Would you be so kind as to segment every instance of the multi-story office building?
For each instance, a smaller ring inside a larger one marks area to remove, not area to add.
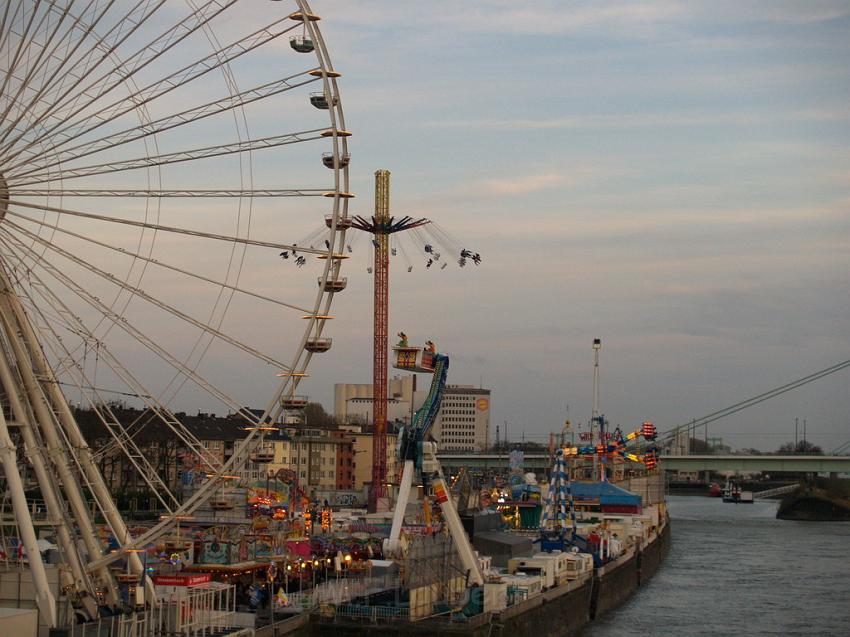
[[[483,451],[489,449],[490,409],[491,392],[487,389],[483,389],[468,385],[448,385],[445,390],[441,407],[431,432],[432,437],[436,440],[440,451]]]

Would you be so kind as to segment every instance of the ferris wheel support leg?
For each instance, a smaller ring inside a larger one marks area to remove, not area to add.
[[[16,362],[25,393],[35,416],[35,420],[64,490],[74,518],[91,560],[101,557],[102,551],[79,483],[71,468],[72,462],[57,430],[55,417],[49,408],[48,399],[37,379],[33,364],[44,359],[43,353],[20,303],[12,289],[5,271],[0,267],[0,316]],[[107,601],[114,606],[119,601],[115,583],[105,566],[96,571],[107,591]],[[101,495],[92,488],[93,494],[98,501]]]
[[[7,484],[12,498],[15,515],[27,555],[35,589],[36,603],[49,628],[56,627],[56,606],[55,599],[49,589],[45,570],[29,511],[21,478],[18,470],[16,458],[16,449],[11,439],[3,412],[0,409],[0,454]]]
[[[123,546],[133,540],[124,520],[117,508],[98,468],[92,457],[91,451],[77,424],[48,362],[38,342],[37,337],[22,307],[15,297],[10,297],[10,304],[15,313],[22,332],[31,345],[30,349],[33,363],[39,377],[45,380],[41,387],[68,439],[73,447],[88,484],[97,502],[119,545]],[[143,574],[144,567],[137,553],[128,553],[127,560],[132,573]],[[153,605],[156,601],[154,585],[147,577],[145,579],[147,597]],[[112,578],[108,576],[109,596],[116,603],[118,598]],[[95,555],[100,556],[100,550]]]
[[[88,575],[83,568],[78,551],[64,518],[60,495],[54,480],[49,475],[41,449],[36,440],[28,414],[22,405],[12,373],[5,356],[0,355],[0,385],[4,389],[26,450],[35,473],[50,517],[57,536],[57,540],[70,567],[69,582],[62,582],[62,586],[69,585],[76,590],[81,604],[91,620],[97,616],[97,606],[94,596],[94,587]]]

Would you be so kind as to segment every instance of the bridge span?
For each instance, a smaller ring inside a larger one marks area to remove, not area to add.
[[[666,470],[691,471],[705,471],[764,472],[771,473],[794,472],[825,473],[850,473],[850,456],[782,455],[661,455],[659,467]],[[445,452],[437,454],[445,470],[454,471],[462,467],[484,469],[500,469],[508,467],[508,453],[457,453]],[[525,453],[523,460],[523,469],[544,475],[551,469],[551,460],[548,453]]]
[[[850,456],[785,455],[661,455],[659,464],[664,470],[701,471],[705,470],[718,471],[753,472],[779,473],[785,472],[836,473],[850,473]]]

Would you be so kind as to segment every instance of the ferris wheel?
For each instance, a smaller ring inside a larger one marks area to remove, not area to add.
[[[34,527],[52,525],[67,576],[61,585],[85,607],[102,595],[109,601],[117,595],[108,563],[125,556],[134,573],[142,568],[134,551],[159,537],[210,499],[226,477],[252,461],[295,393],[313,355],[328,351],[332,343],[325,333],[333,296],[346,287],[341,272],[350,198],[348,141],[337,78],[315,14],[306,1],[250,3],[233,0],[139,1],[12,0],[0,8],[0,434],[4,484],[35,580],[43,576]],[[73,416],[77,407],[92,410],[111,437],[108,451],[123,453],[145,481],[166,514],[147,532],[132,538],[97,467],[97,451],[89,448]],[[167,426],[205,469],[207,478],[188,498],[172,492],[136,443],[137,434],[152,420]],[[227,460],[210,453],[181,421],[181,412],[198,407],[222,410],[245,423],[246,436]],[[95,527],[102,518],[120,546],[106,555]],[[116,415],[116,404],[135,404],[144,416],[129,424]],[[293,243],[320,220],[325,232],[313,246]],[[285,253],[316,272],[308,284],[280,256]]]

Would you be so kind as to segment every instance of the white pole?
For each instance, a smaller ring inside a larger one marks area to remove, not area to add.
[[[450,533],[458,550],[463,566],[469,573],[470,581],[472,585],[480,586],[484,583],[477,560],[457,512],[451,500],[449,490],[444,478],[441,476],[434,479],[433,484],[434,493],[443,513],[444,518],[448,525]]]
[[[50,628],[56,627],[56,601],[49,589],[45,570],[28,507],[25,494],[16,459],[16,449],[9,434],[5,416],[0,408],[0,454],[8,488],[11,494],[16,521],[22,537],[22,541],[26,550],[35,588],[36,602],[42,617]]]
[[[393,520],[389,537],[384,544],[384,550],[385,556],[395,554],[399,547],[399,539],[410,492],[412,485],[413,475],[415,471],[414,461],[405,459],[399,492],[394,511]]]
[[[593,343],[594,357],[593,384],[593,398],[590,445],[595,448],[596,440],[595,432],[598,426],[599,409],[598,405],[599,397],[599,351],[601,348],[601,339],[594,339]],[[596,479],[598,468],[598,457],[594,450],[593,459],[593,479]],[[605,443],[600,438],[600,443]]]

